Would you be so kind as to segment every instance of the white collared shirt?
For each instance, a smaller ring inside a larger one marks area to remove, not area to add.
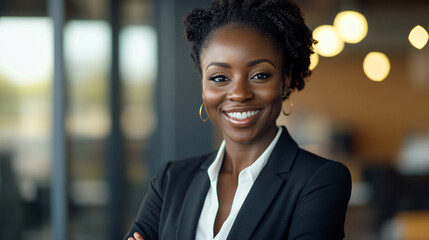
[[[210,239],[217,240],[222,240],[226,239],[240,209],[250,190],[262,169],[266,164],[270,155],[280,136],[282,131],[280,126],[275,137],[267,148],[254,163],[241,171],[239,175],[238,184],[229,215],[223,224],[218,234],[214,237],[214,225],[219,206],[218,196],[217,191],[218,175],[223,162],[225,151],[225,141],[223,141],[219,149],[215,160],[207,170],[210,181],[210,185],[199,220],[196,233],[196,240],[206,240]]]

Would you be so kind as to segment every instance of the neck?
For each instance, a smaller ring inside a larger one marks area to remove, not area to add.
[[[258,159],[267,148],[275,137],[278,130],[279,129],[275,126],[265,134],[259,138],[251,142],[245,143],[234,142],[234,141],[225,137],[225,155],[221,170],[223,172],[233,173],[232,174],[237,177],[242,170],[251,165]]]

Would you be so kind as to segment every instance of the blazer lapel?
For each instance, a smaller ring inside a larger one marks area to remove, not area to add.
[[[227,239],[250,239],[251,235],[271,203],[280,188],[283,184],[283,180],[279,178],[275,175],[271,173],[269,173],[270,169],[264,168],[255,182],[240,210],[231,229]]]
[[[269,159],[266,165],[260,173],[241,208],[237,216],[228,236],[229,240],[238,239],[249,239],[277,194],[279,190],[285,182],[285,180],[279,176],[279,174],[289,172],[299,147],[297,145],[290,136],[286,129],[283,126],[283,132],[271,154]]]
[[[179,218],[178,226],[177,239],[195,239],[195,235],[198,222],[204,202],[208,190],[210,185],[207,170],[213,160],[213,155],[210,155],[206,161],[202,164],[200,169],[199,169],[189,187],[185,196],[182,209]]]

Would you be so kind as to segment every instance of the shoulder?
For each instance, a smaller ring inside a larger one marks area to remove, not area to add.
[[[178,160],[168,162],[165,166],[165,171],[169,172],[173,172],[173,173],[178,171],[183,173],[185,170],[185,172],[194,171],[197,169],[204,168],[205,165],[209,166],[214,158],[216,154],[216,152],[212,152],[207,154],[206,154]]]
[[[212,152],[204,155],[187,158],[179,160],[172,161],[165,163],[158,173],[154,178],[161,182],[163,186],[168,182],[173,182],[178,183],[184,181],[189,182],[194,176],[197,172],[208,170],[204,166],[209,166],[214,158],[216,152]]]
[[[293,166],[302,171],[313,171],[320,170],[320,168],[325,169],[327,170],[325,171],[338,171],[342,172],[347,173],[349,172],[347,167],[343,164],[339,162],[322,157],[310,152],[300,148],[296,157],[295,166]]]
[[[310,182],[314,181],[314,180],[326,182],[340,182],[347,185],[351,185],[351,176],[349,171],[347,167],[342,163],[324,158],[303,149],[299,149],[294,164],[292,171],[303,180]]]

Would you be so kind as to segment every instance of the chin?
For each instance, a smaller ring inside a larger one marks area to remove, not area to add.
[[[224,136],[225,140],[227,138],[237,143],[246,144],[251,143],[258,139],[263,133],[259,131],[255,131],[255,129],[249,129],[243,128],[241,129],[232,129],[234,130],[228,129],[224,130]]]

